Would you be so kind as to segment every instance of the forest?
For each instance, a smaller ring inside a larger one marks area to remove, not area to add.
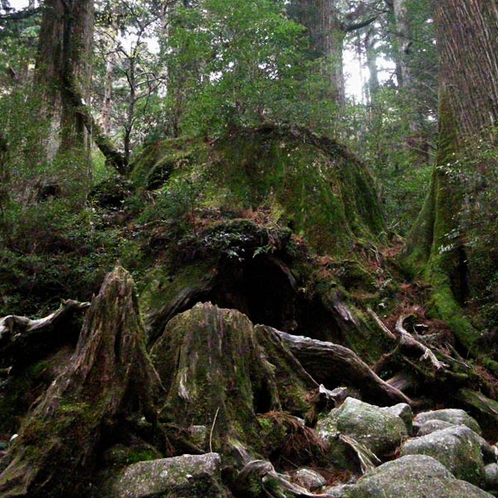
[[[498,198],[498,0],[0,0],[0,497],[253,498],[333,497],[340,498],[465,498],[498,496],[498,221],[495,209]]]

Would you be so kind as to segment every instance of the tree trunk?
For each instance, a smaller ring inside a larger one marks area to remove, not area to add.
[[[485,147],[493,147],[492,128],[496,125],[498,117],[498,39],[496,35],[498,28],[498,12],[496,1],[491,2],[447,0],[434,1],[436,33],[440,56],[440,71],[439,142],[430,191],[424,207],[409,237],[405,253],[407,263],[413,265],[426,264],[435,287],[434,300],[436,308],[442,318],[449,322],[461,343],[470,350],[475,349],[478,335],[471,325],[461,318],[458,304],[463,304],[468,297],[469,270],[473,264],[465,244],[466,233],[461,230],[460,215],[464,207],[465,190],[471,187],[467,184],[459,184],[457,155],[463,153],[465,140],[476,151],[475,143]],[[490,172],[496,168],[496,158],[482,163],[476,158],[469,157],[468,161],[485,174],[486,168]]]
[[[396,26],[396,40],[397,38],[396,49],[397,55],[396,62],[399,67],[397,74],[399,79],[398,83],[400,87],[408,86],[412,83],[413,77],[408,61],[410,50],[410,46],[412,42],[409,16],[407,4],[406,0],[393,0],[393,10]]]
[[[42,149],[35,161],[39,162],[50,161],[58,156],[65,157],[71,156],[73,163],[75,153],[81,162],[79,174],[86,177],[89,173],[88,168],[89,137],[83,119],[74,105],[72,97],[68,87],[77,85],[84,99],[89,86],[91,71],[91,50],[93,39],[93,21],[94,9],[93,0],[75,1],[47,0],[44,5],[34,80],[36,94],[33,98],[38,99],[41,110],[40,118],[48,124],[48,143],[41,144]]]
[[[82,329],[74,357],[66,370],[58,377],[25,420],[15,443],[1,462],[0,493],[4,498],[25,496],[29,498],[83,496],[96,463],[96,451],[112,441],[113,427],[128,415],[143,416],[150,421],[155,422],[154,395],[160,391],[159,381],[145,351],[145,333],[139,314],[134,284],[130,275],[121,268],[116,268],[105,280],[99,294],[92,303]]]
[[[294,3],[290,9],[295,19],[307,28],[313,59],[323,59],[322,72],[329,82],[329,94],[332,101],[341,106],[345,103],[345,87],[343,71],[343,46],[346,33],[335,0],[300,0]]]
[[[297,361],[285,348],[272,328],[254,327],[248,318],[238,311],[218,308],[209,303],[196,304],[192,309],[174,317],[168,324],[163,334],[151,350],[152,359],[168,393],[161,417],[173,420],[187,428],[193,425],[203,425],[211,428],[209,446],[211,451],[230,450],[239,443],[261,449],[261,444],[256,414],[284,410],[303,417],[308,407],[305,401],[306,394],[318,385],[302,368]]]

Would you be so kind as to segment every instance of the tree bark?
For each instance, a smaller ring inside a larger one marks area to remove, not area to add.
[[[204,425],[211,428],[210,449],[232,451],[237,442],[256,448],[265,442],[258,441],[259,428],[255,414],[283,410],[303,417],[308,407],[304,397],[318,385],[302,368],[297,361],[285,348],[274,330],[269,327],[254,326],[246,316],[235,310],[221,309],[209,303],[199,303],[189,310],[173,318],[167,325],[162,336],[154,345],[151,351],[152,360],[168,393],[160,418],[175,420],[187,429],[192,425]]]
[[[71,153],[73,161],[75,152],[84,163],[88,162],[89,140],[84,121],[74,104],[68,85],[76,83],[85,96],[89,87],[91,72],[91,51],[93,40],[93,25],[94,7],[93,0],[48,0],[44,3],[34,81],[35,85],[33,98],[38,100],[40,107],[40,119],[44,120],[48,126],[49,137],[47,142],[41,145],[42,149],[34,160],[40,162],[53,160],[57,155],[64,157]],[[88,176],[89,171],[85,170],[83,175]]]
[[[463,151],[465,140],[494,148],[492,130],[496,125],[498,117],[498,12],[496,1],[484,2],[473,0],[462,2],[455,0],[440,0],[433,2],[437,42],[440,56],[439,111],[439,141],[431,185],[425,205],[408,239],[405,251],[405,261],[412,266],[427,265],[431,281],[435,287],[434,299],[436,308],[442,318],[449,322],[461,344],[469,350],[475,349],[478,335],[471,325],[461,317],[459,307],[468,297],[469,268],[473,265],[465,246],[465,233],[461,232],[460,215],[464,207],[465,189],[470,185],[460,184],[454,174],[455,161]],[[478,164],[475,168],[497,168],[496,160],[491,160],[485,164]]]
[[[119,267],[106,277],[99,294],[93,301],[83,326],[73,360],[62,374],[55,380],[23,423],[17,439],[0,464],[0,494],[5,498],[22,496],[31,498],[81,496],[87,491],[95,464],[97,450],[103,450],[102,445],[111,443],[113,426],[128,415],[143,416],[154,424],[156,416],[154,405],[155,396],[161,389],[159,381],[145,351],[145,332],[140,318],[133,280],[126,271]]]

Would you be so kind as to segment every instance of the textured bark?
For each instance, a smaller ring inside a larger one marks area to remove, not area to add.
[[[396,24],[397,50],[398,57],[396,59],[398,80],[399,86],[409,86],[412,82],[413,76],[408,62],[408,58],[410,50],[411,38],[411,31],[407,4],[407,0],[393,0],[393,11]]]
[[[300,0],[295,2],[292,11],[297,20],[307,28],[312,50],[313,58],[324,58],[323,73],[330,81],[330,93],[332,100],[341,106],[345,101],[345,87],[342,62],[343,50],[343,45],[346,34],[335,0]]]
[[[440,90],[443,97],[447,99],[451,115],[441,115],[441,120],[452,119],[460,136],[479,136],[483,131],[497,123],[498,119],[498,28],[498,12],[496,0],[485,2],[474,0],[463,2],[456,0],[434,1],[437,40],[441,61],[441,71]]]
[[[283,345],[275,331],[269,327],[253,326],[249,319],[238,311],[219,308],[209,303],[196,304],[192,309],[174,317],[168,324],[162,336],[155,344],[151,351],[154,364],[168,393],[161,417],[170,418],[186,428],[192,425],[204,425],[211,428],[210,449],[217,451],[231,449],[237,442],[257,448],[265,443],[258,440],[260,430],[255,414],[282,410],[303,416],[308,407],[304,400],[308,392],[318,386]]]
[[[459,214],[463,208],[465,185],[459,185],[451,175],[451,170],[456,154],[462,153],[466,139],[476,144],[481,142],[492,147],[492,128],[496,125],[498,117],[498,13],[496,1],[484,2],[477,0],[439,0],[433,2],[435,24],[440,60],[439,142],[431,188],[425,205],[407,242],[406,260],[415,264],[428,263],[430,277],[435,287],[435,305],[442,318],[448,320],[459,340],[468,350],[476,347],[477,335],[470,324],[461,320],[458,305],[464,303],[467,298],[468,269],[472,264],[465,249],[465,234],[455,237],[459,232]],[[496,161],[491,160],[487,165],[479,164],[476,168],[496,168]]]
[[[54,158],[58,154],[65,154],[76,150],[82,159],[86,159],[89,143],[84,121],[74,105],[68,86],[69,81],[72,85],[76,81],[79,88],[85,89],[85,95],[89,86],[91,71],[91,50],[93,39],[93,25],[94,7],[93,0],[48,0],[44,3],[35,74],[35,98],[40,100],[40,117],[49,125],[50,139],[36,160],[41,161]]]
[[[114,425],[128,415],[145,416],[149,421],[155,422],[154,395],[160,391],[159,381],[145,351],[145,332],[140,319],[133,280],[125,270],[118,268],[107,276],[99,294],[94,300],[88,312],[73,359],[64,372],[55,380],[23,423],[18,438],[0,464],[0,495],[5,498],[19,496],[34,498],[51,497],[83,496],[96,462],[97,449],[101,449],[104,435],[108,441]]]
[[[380,403],[393,404],[401,402],[412,404],[411,400],[399,390],[389,385],[380,378],[351,350],[343,346],[328,342],[320,341],[304,337],[299,337],[281,332],[277,332],[284,343],[316,381],[322,383],[329,388],[345,385],[357,389],[365,400],[374,403]]]

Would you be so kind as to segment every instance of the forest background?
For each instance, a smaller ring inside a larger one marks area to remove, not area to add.
[[[151,265],[145,253],[136,251],[145,230],[161,220],[170,219],[169,234],[177,239],[190,227],[204,196],[194,178],[169,178],[170,171],[155,179],[136,166],[152,145],[170,139],[183,142],[199,138],[210,144],[236,129],[272,125],[298,126],[336,139],[362,160],[372,174],[385,222],[374,243],[404,247],[404,270],[439,285],[451,302],[479,309],[486,332],[491,334],[498,319],[495,297],[494,163],[496,159],[493,125],[496,108],[492,90],[481,84],[480,70],[446,60],[443,56],[474,45],[469,57],[491,59],[488,78],[495,86],[491,50],[482,43],[496,27],[496,7],[482,7],[471,1],[462,13],[451,0],[436,6],[425,0],[220,1],[105,1],[63,2],[58,0],[30,1],[21,9],[7,0],[1,1],[0,102],[1,190],[0,194],[1,252],[0,313],[39,313],[52,307],[61,296],[71,294],[83,299],[94,293],[104,274],[118,259],[138,275]],[[465,145],[448,150],[437,145],[449,141],[439,136],[442,87],[449,82],[463,110],[458,116],[452,101],[453,122],[464,122],[465,108],[484,118],[471,130],[457,129]],[[436,306],[444,318],[455,315],[455,307],[435,297]],[[443,175],[448,195],[438,205],[438,175]],[[462,81],[451,81],[451,66],[461,69]],[[466,26],[467,12],[476,12],[476,26]],[[112,214],[103,215],[98,206],[115,203]],[[443,13],[447,10],[459,16],[453,27]],[[350,80],[355,80],[356,92],[347,91]]]

